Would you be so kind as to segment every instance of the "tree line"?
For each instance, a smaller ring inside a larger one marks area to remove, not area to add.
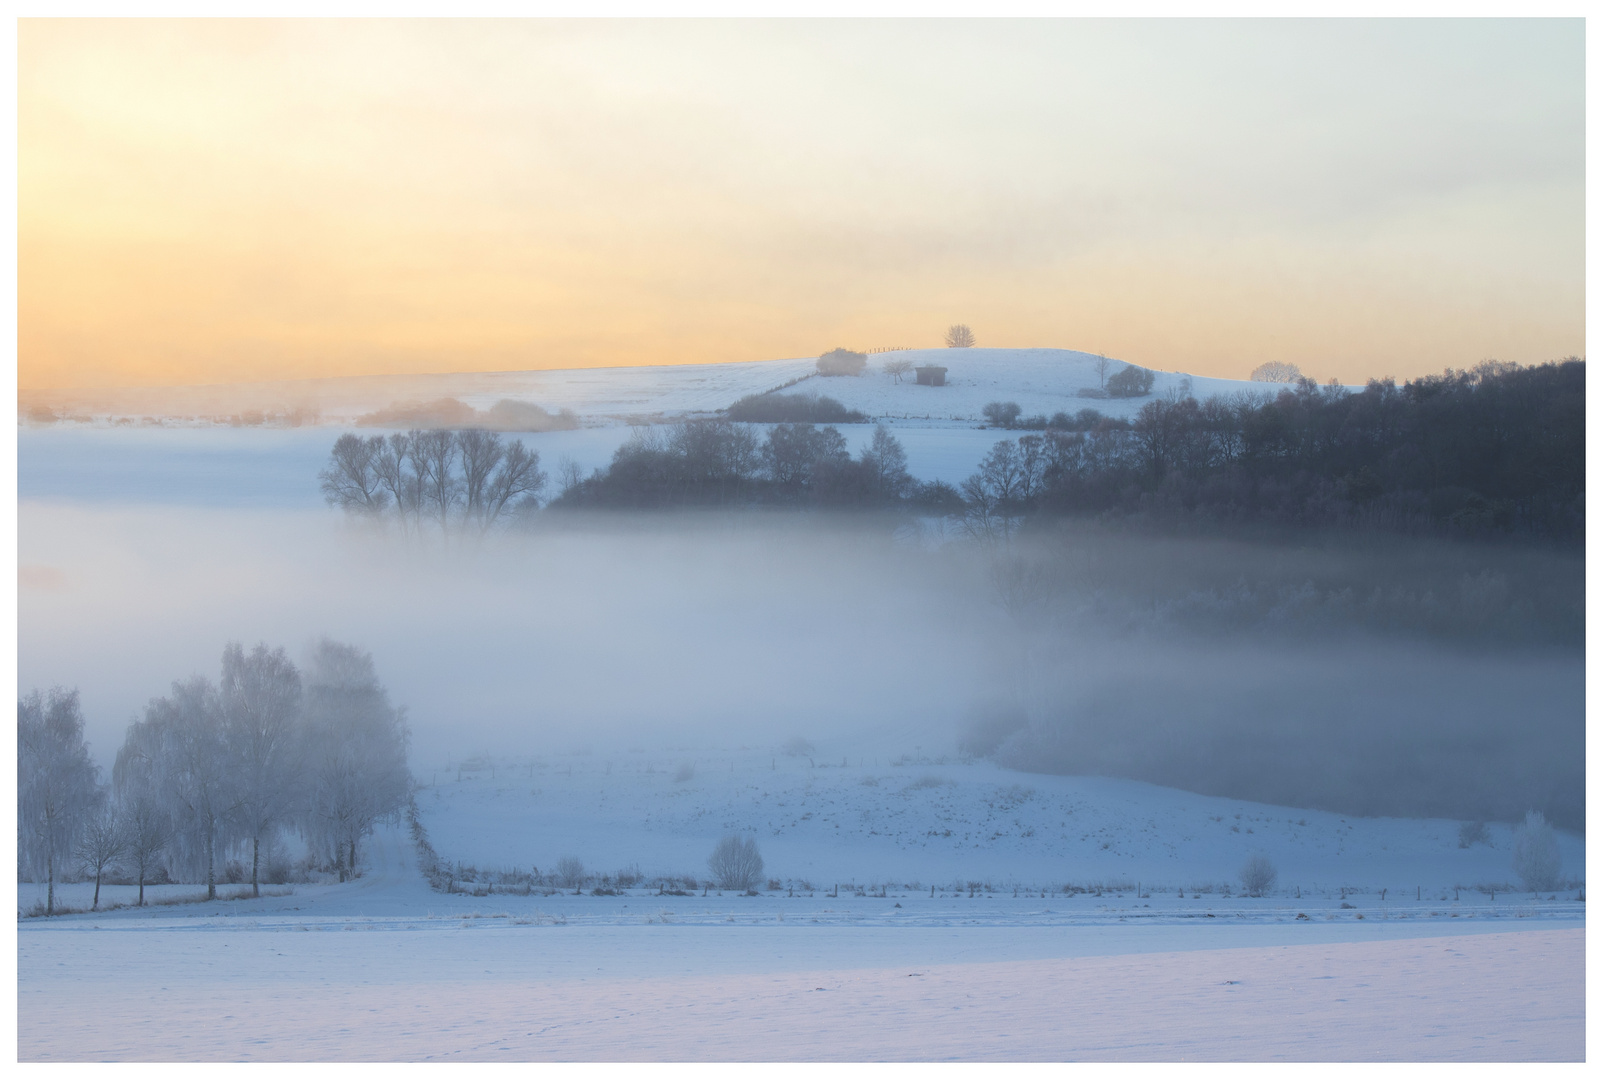
[[[468,533],[482,534],[537,507],[548,476],[540,470],[538,453],[527,448],[520,439],[507,440],[499,433],[478,428],[459,430],[420,430],[363,437],[349,432],[339,437],[319,478],[326,501],[356,516],[394,521],[405,535]]]
[[[304,840],[315,864],[334,870],[343,882],[355,871],[359,844],[379,820],[403,809],[414,786],[406,762],[408,731],[403,711],[392,706],[367,653],[324,639],[300,671],[280,648],[225,646],[219,682],[198,676],[175,682],[169,695],[153,699],[129,728],[107,785],[91,759],[77,690],[34,691],[19,701],[19,868],[22,875],[47,882],[46,914],[55,913],[55,883],[78,869],[95,879],[95,907],[103,877],[119,867],[136,879],[142,905],[145,884],[154,880],[206,881],[208,898],[215,900],[219,861],[236,854],[249,860],[252,892],[259,895],[263,863],[292,831]]]
[[[1175,391],[1145,403],[1132,421],[1108,417],[1092,409],[1024,419],[1014,403],[995,402],[985,408],[991,424],[1040,432],[997,442],[960,488],[912,479],[900,441],[878,426],[869,445],[854,459],[837,427],[803,421],[772,424],[765,433],[726,417],[638,428],[605,468],[586,478],[571,469],[552,508],[641,508],[784,505],[895,509],[959,519],[978,540],[1006,539],[1032,516],[1115,516],[1408,530],[1422,527],[1471,534],[1508,534],[1577,542],[1584,533],[1584,361],[1574,359],[1534,366],[1494,363],[1410,381],[1372,380],[1359,393],[1301,378],[1275,393],[1243,393],[1203,399]],[[535,453],[486,431],[339,438],[322,479],[329,502],[357,514],[392,516],[406,529],[489,529],[535,509],[546,480]],[[827,400],[796,397],[778,401],[774,415],[815,416]],[[743,401],[741,418],[771,415]]]
[[[1585,424],[1584,361],[1571,360],[1534,366],[1494,363],[1406,382],[1372,379],[1360,393],[1301,379],[1272,397],[1241,394],[1204,399],[1175,395],[1149,401],[1131,422],[1111,421],[997,442],[962,488],[964,524],[979,538],[1006,537],[1030,516],[1120,514],[1317,526],[1347,524],[1379,528],[1427,527],[1471,534],[1512,534],[1574,542],[1584,535]],[[1015,421],[1009,409],[996,419]]]

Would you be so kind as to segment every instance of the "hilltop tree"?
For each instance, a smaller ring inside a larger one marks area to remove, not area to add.
[[[899,384],[903,376],[914,370],[914,364],[910,359],[902,358],[897,358],[886,361],[883,366],[883,370],[888,374]]]
[[[838,347],[819,356],[817,363],[817,370],[820,375],[829,376],[860,376],[868,363],[866,354]]]
[[[967,348],[972,347],[977,343],[974,333],[967,325],[957,324],[948,328],[944,336],[945,345],[950,348]]]
[[[1106,389],[1109,395],[1115,397],[1140,397],[1150,393],[1155,382],[1155,374],[1150,370],[1134,365],[1128,365],[1106,380]]]
[[[98,785],[98,768],[92,763],[83,733],[84,724],[78,693],[57,687],[42,696],[37,690],[19,702],[18,731],[18,814],[20,861],[44,875],[47,883],[46,914],[54,914],[54,883],[63,859],[72,852],[89,817],[96,811],[103,797]]]
[[[1296,364],[1279,361],[1269,361],[1258,366],[1250,373],[1249,380],[1255,382],[1296,384],[1304,377]]]

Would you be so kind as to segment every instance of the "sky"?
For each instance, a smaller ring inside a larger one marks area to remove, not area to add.
[[[1491,358],[1532,363],[1584,352],[1584,32],[1581,20],[1189,21],[192,21],[22,20],[19,25],[19,386],[24,389],[215,383],[343,375],[718,362],[815,355],[830,348],[933,347],[951,323],[971,325],[981,346],[1081,348],[1157,368],[1239,379],[1264,360],[1289,360],[1319,379],[1409,378]]]

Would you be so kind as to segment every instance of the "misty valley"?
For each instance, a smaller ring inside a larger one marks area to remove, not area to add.
[[[985,427],[701,416],[591,430],[613,440],[587,470],[564,450],[583,429],[523,432],[467,427],[299,429],[278,443],[251,428],[160,425],[116,433],[125,468],[146,470],[132,498],[73,479],[96,474],[76,459],[20,505],[19,912],[23,926],[236,926],[255,966],[275,969],[287,934],[361,930],[423,936],[401,953],[361,951],[362,963],[403,984],[419,964],[549,965],[552,979],[592,954],[617,977],[677,979],[698,969],[684,937],[631,945],[609,934],[703,934],[713,970],[744,971],[751,933],[799,957],[766,969],[925,962],[961,945],[963,928],[999,931],[988,958],[1019,964],[1041,943],[1056,955],[1329,941],[1378,942],[1541,925],[1571,927],[1584,913],[1584,569],[1563,473],[1499,503],[1500,458],[1461,475],[1470,495],[1421,495],[1395,447],[1348,435],[1321,436],[1334,487],[1281,452],[1342,400],[1305,385],[1278,398],[1293,427],[1254,429],[1274,395],[1237,399],[1234,437],[1181,396],[1114,422],[1084,410],[1041,420],[990,409]],[[75,964],[58,934],[26,938],[29,962]],[[232,446],[283,457],[273,468],[218,473]],[[1433,431],[1381,388],[1368,391],[1404,430]],[[200,1010],[215,984],[196,974],[178,1007]],[[1350,481],[1366,452],[1385,457],[1361,492]],[[23,435],[56,447],[72,432],[53,425]],[[142,971],[140,953],[117,946],[108,963]],[[1165,476],[1146,456],[1167,423]],[[103,428],[89,425],[79,451],[92,464]],[[1511,373],[1485,370],[1468,387],[1501,388]],[[430,934],[479,936],[465,955]],[[347,1046],[330,1030],[307,1053]],[[1217,457],[1233,437],[1246,465]],[[336,1015],[368,992],[342,989]],[[1220,476],[1257,495],[1220,494]],[[314,949],[293,965],[332,963]]]

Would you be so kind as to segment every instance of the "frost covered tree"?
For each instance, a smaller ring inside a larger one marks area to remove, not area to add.
[[[720,840],[708,860],[708,865],[719,888],[732,890],[749,891],[761,880],[764,864],[754,838],[729,835]]]
[[[1533,892],[1557,889],[1562,862],[1555,833],[1543,814],[1537,811],[1530,811],[1521,827],[1515,831],[1512,858],[1513,869],[1520,878],[1525,889]]]
[[[913,370],[914,365],[912,360],[904,358],[897,358],[886,361],[883,365],[883,370],[893,377],[894,381],[899,384],[902,378]]]
[[[355,872],[359,843],[381,818],[404,809],[413,784],[406,762],[408,733],[402,712],[392,706],[375,673],[371,656],[359,649],[324,639],[316,646],[303,678],[306,778],[309,790],[302,814],[307,838],[333,858],[342,882]]]
[[[296,808],[301,786],[301,678],[282,648],[269,650],[265,643],[256,645],[248,655],[238,643],[229,643],[223,651],[220,695],[229,763],[236,787],[234,812],[239,835],[251,845],[251,882],[253,896],[259,896],[260,857],[264,843],[270,845],[278,830]]]
[[[569,855],[560,858],[556,866],[556,874],[558,882],[563,888],[571,888],[578,890],[582,885],[586,876],[585,870],[582,860],[576,856]]]
[[[974,333],[967,325],[957,324],[949,327],[944,336],[945,345],[950,348],[965,348],[972,347],[977,343]]]
[[[174,833],[171,815],[152,792],[140,790],[119,793],[121,814],[125,832],[127,860],[137,877],[139,906],[144,906],[144,890],[153,870],[157,867]]]
[[[1242,866],[1239,876],[1244,890],[1249,896],[1258,897],[1262,896],[1272,888],[1278,876],[1276,868],[1266,855],[1259,853],[1251,856]]]
[[[208,899],[216,899],[216,862],[220,850],[228,845],[239,802],[239,789],[229,750],[222,703],[217,688],[201,675],[173,684],[171,695],[150,701],[144,719],[131,725],[114,767],[114,782],[119,789],[147,793],[159,799],[173,824],[172,853],[193,873],[204,871]]]
[[[98,910],[98,900],[104,873],[119,861],[127,851],[127,836],[124,822],[117,808],[107,800],[102,799],[99,806],[87,817],[78,837],[75,853],[83,868],[94,880],[92,910]]]
[[[20,862],[47,881],[46,914],[54,914],[54,884],[64,861],[72,852],[86,822],[103,797],[98,784],[98,768],[92,763],[83,733],[83,721],[78,692],[57,687],[45,695],[36,691],[19,701],[18,732],[18,837]]]

